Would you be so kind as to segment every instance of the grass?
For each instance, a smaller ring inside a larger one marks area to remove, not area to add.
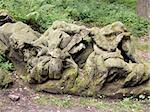
[[[109,3],[115,3],[122,4],[126,6],[135,10],[136,8],[136,1],[138,0],[104,0],[102,1],[107,1]]]
[[[141,110],[142,110],[142,106],[137,100],[136,102],[129,99],[130,98],[127,98],[123,99],[123,100],[118,102],[117,104],[116,102],[116,106],[119,107],[115,109],[117,110],[120,109],[120,108],[125,111],[128,111],[126,110],[131,111],[137,112]]]
[[[136,50],[144,52],[150,53],[150,44],[149,43],[150,39],[148,38],[143,38],[139,39],[135,38],[131,41],[133,41],[134,46]]]
[[[41,95],[41,96],[33,101],[36,103],[42,105],[46,105],[50,104],[55,105],[59,107],[69,108],[70,107],[74,104],[73,103],[72,99],[68,98],[69,97],[61,98],[54,96],[52,96],[48,95],[50,96],[46,95]]]
[[[104,111],[119,112],[130,112],[134,111],[136,112],[142,110],[142,105],[141,103],[136,101],[137,102],[135,102],[129,98],[126,98],[122,100],[118,101],[110,101],[112,100],[108,101],[101,101],[96,99],[88,98],[84,99],[86,98],[82,98],[80,101],[80,103],[84,106],[89,106],[96,107],[96,108]]]
[[[142,35],[146,34],[148,31],[148,27],[150,23],[150,21],[143,18],[138,17],[136,14],[135,10],[136,0],[0,0],[0,9],[5,9],[9,11],[16,20],[22,21],[31,25],[36,29],[40,31],[40,32],[44,32],[55,20],[62,20],[71,22],[75,21],[79,21],[83,23],[83,24],[86,23],[102,27],[115,21],[122,21],[134,35],[139,37]]]
[[[118,112],[142,112],[146,110],[147,109],[143,107],[145,106],[139,101],[134,101],[134,100],[130,98],[126,98],[122,100],[116,100],[116,101],[109,99],[106,100],[102,99],[97,99],[84,97],[86,98],[82,97],[77,97],[73,98],[75,97],[61,96],[62,97],[58,96],[54,95],[54,96],[49,95],[45,95],[41,94],[43,95],[39,97],[35,99],[34,98],[34,102],[37,104],[44,105],[55,105],[60,107],[63,108],[79,107],[94,107],[98,109],[99,110],[103,111]],[[147,102],[149,102],[149,99],[148,101],[144,100]]]
[[[101,110],[109,109],[110,104],[103,101],[98,101],[97,99],[89,98],[80,98],[80,102],[81,106],[85,106],[83,107],[88,106],[96,107],[98,109],[103,109]]]
[[[145,51],[150,52],[150,45],[145,44],[147,45],[139,44],[137,45],[137,49],[141,51]]]

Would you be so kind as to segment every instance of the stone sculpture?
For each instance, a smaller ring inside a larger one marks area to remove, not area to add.
[[[38,90],[56,94],[70,94],[84,96],[95,96],[97,97],[101,95],[112,96],[119,96],[138,95],[143,94],[150,95],[150,64],[143,61],[137,56],[132,40],[132,36],[121,22],[116,22],[100,29],[96,27],[90,28],[83,26],[79,26],[75,24],[69,23],[62,21],[56,21],[43,35],[33,30],[27,25],[21,22],[11,23],[6,23],[0,27],[0,48],[1,52],[5,53],[8,57],[15,64],[16,69],[20,69],[25,72],[29,79],[28,83]]]

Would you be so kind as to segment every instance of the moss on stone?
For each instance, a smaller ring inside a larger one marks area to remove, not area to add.
[[[41,91],[47,92],[55,94],[62,94],[62,90],[61,89],[58,81],[56,80],[52,80],[54,81],[49,81],[42,84],[35,85],[34,90],[35,88],[35,90],[40,92]]]
[[[80,95],[78,94],[82,95],[82,92],[86,90],[87,89],[90,82],[90,79],[86,72],[82,73],[80,72],[78,77],[76,79],[74,83],[73,89],[72,87],[70,90],[70,92],[73,94],[77,94]]]
[[[12,82],[13,82],[12,79],[12,78],[9,72],[5,71],[7,70],[0,69],[0,88],[5,88],[9,87]]]
[[[60,82],[61,87],[63,88],[63,92],[65,93],[70,92],[68,91],[72,88],[76,78],[78,74],[76,69],[74,68],[69,68],[65,70],[63,74],[63,76]]]
[[[7,56],[11,58],[13,63],[15,61],[15,68],[19,68],[24,69],[25,65],[28,73],[26,77],[21,77],[28,81],[28,79],[31,84],[35,83],[36,90],[41,91],[45,91],[50,93],[61,94],[71,94],[85,96],[97,96],[98,94],[113,95],[120,89],[127,89],[128,93],[135,87],[138,88],[138,86],[143,85],[148,82],[150,73],[150,64],[145,65],[136,59],[134,49],[132,42],[130,33],[129,33],[121,22],[116,22],[101,29],[99,28],[90,28],[82,27],[77,25],[59,21],[54,23],[43,35],[38,36],[36,32],[26,25],[22,23],[7,24],[0,28],[1,32],[8,36],[4,36],[1,34],[0,38],[0,42],[4,44],[0,46],[5,52],[5,48],[2,48],[5,43],[8,48]],[[1,80],[1,85],[4,86],[9,82],[9,78],[7,79],[6,75],[2,75]],[[147,91],[149,86],[143,86]],[[8,32],[11,35],[7,35]],[[24,73],[22,70],[20,73]]]

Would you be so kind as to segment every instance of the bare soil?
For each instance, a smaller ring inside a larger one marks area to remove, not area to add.
[[[112,107],[108,107],[108,108],[104,110],[104,109],[97,108],[92,105],[90,106],[84,105],[81,106],[79,102],[79,97],[69,96],[70,97],[74,100],[75,104],[74,104],[70,107],[65,108],[57,105],[56,104],[48,103],[45,105],[40,104],[35,102],[35,99],[40,97],[41,95],[41,94],[34,91],[27,86],[22,82],[20,80],[17,76],[17,75],[14,71],[14,77],[16,82],[14,84],[10,89],[2,90],[0,92],[0,112],[116,112],[115,109],[116,108],[118,108],[117,105]],[[150,102],[148,101],[142,101],[141,103],[142,107],[141,108],[138,112],[143,112],[150,112]],[[140,50],[139,55],[148,60],[150,59],[150,51],[141,51]],[[114,103],[119,102],[119,100],[107,99],[100,99],[100,101],[110,104],[116,102]],[[11,94],[19,96],[21,98],[17,101],[12,101],[9,97],[8,98],[9,94]],[[58,98],[62,98],[62,100],[67,97],[68,97],[68,95],[51,95]],[[126,107],[123,109],[119,111],[118,109],[118,112],[131,112],[130,110],[126,109]],[[136,112],[138,110],[132,110],[132,112]],[[149,42],[145,42],[145,44],[150,44]],[[143,45],[144,41],[143,41],[138,41],[141,42]],[[43,93],[42,95],[44,95]],[[45,95],[47,95],[46,93]],[[113,107],[114,109],[112,109]]]

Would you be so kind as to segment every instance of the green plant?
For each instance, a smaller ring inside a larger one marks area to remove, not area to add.
[[[80,105],[85,106],[89,106],[96,107],[96,108],[101,110],[104,111],[119,112],[125,112],[123,111],[127,112],[130,111],[128,112],[134,111],[136,112],[141,110],[142,108],[142,104],[140,102],[136,101],[133,101],[135,100],[131,97],[127,98],[122,99],[124,100],[116,101],[111,101],[110,99],[107,101],[103,100],[105,99],[101,100],[90,98],[80,98]]]
[[[106,102],[96,100],[98,99],[88,98],[80,98],[80,104],[83,106],[93,106],[97,108],[98,109],[104,110],[108,109],[111,104],[110,104]]]
[[[60,107],[68,108],[72,106],[73,104],[73,103],[72,99],[67,97],[61,98],[54,96],[41,95],[40,97],[35,99],[35,101],[34,99],[35,103],[37,103],[41,105],[46,105],[51,104],[56,105]]]
[[[8,61],[6,57],[2,54],[0,54],[0,68],[10,71],[13,70],[13,64]]]
[[[135,9],[136,5],[136,1],[138,0],[102,0],[110,3],[113,3],[122,4],[130,8]]]
[[[135,102],[133,101],[129,98],[125,98],[118,103],[115,105],[118,105],[119,108],[123,108],[130,111],[135,111],[136,112],[140,110],[141,110],[142,105],[138,102]]]
[[[102,99],[96,99],[88,97],[71,97],[65,96],[51,95],[43,94],[39,94],[34,100],[35,103],[42,105],[56,105],[60,107],[68,108],[76,106],[89,107],[94,107],[101,111],[119,112],[143,112],[145,110],[145,106],[139,101],[135,101],[135,99],[133,97],[125,98],[122,100],[116,100],[106,99],[100,100]],[[147,101],[147,103],[149,102],[148,100],[144,100],[145,104]]]
[[[136,1],[137,0],[1,0],[0,3],[0,9],[5,9],[9,11],[16,20],[22,21],[28,24],[29,24],[36,30],[43,32],[56,20],[61,20],[73,22],[71,21],[80,21],[84,23],[88,23],[102,27],[113,22],[118,21],[122,21],[127,27],[134,35],[139,37],[142,35],[146,34],[148,31],[148,27],[150,23],[150,21],[143,18],[137,16],[135,11]]]

